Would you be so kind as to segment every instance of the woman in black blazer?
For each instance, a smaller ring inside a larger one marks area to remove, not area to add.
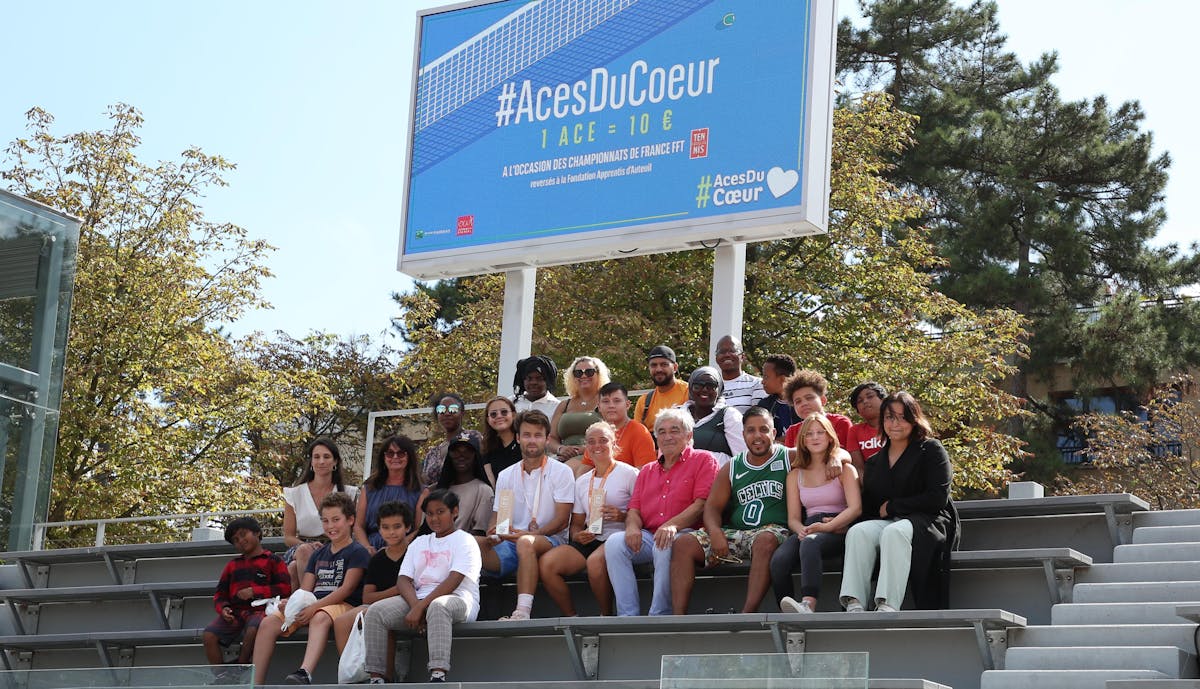
[[[918,609],[945,606],[945,562],[957,531],[957,516],[950,499],[952,468],[944,447],[935,438],[918,402],[909,392],[899,391],[887,396],[881,404],[882,449],[865,462],[862,496],[862,520],[848,531],[840,601],[848,612],[860,612],[870,605],[882,613],[899,610],[909,586]],[[878,558],[880,562],[878,582],[873,596],[869,595],[871,576]]]

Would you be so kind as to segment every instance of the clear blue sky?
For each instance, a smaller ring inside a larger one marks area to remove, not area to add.
[[[120,101],[139,107],[145,117],[143,156],[170,159],[192,144],[238,163],[228,188],[215,190],[204,204],[210,219],[238,223],[278,247],[270,262],[275,275],[263,288],[274,309],[252,313],[233,326],[234,332],[283,330],[297,336],[313,330],[378,336],[397,312],[388,295],[412,284],[394,269],[399,233],[416,9],[448,4],[394,0],[345,2],[279,1],[40,0],[7,3],[0,62],[8,67],[0,89],[0,142],[23,135],[25,110],[38,105],[55,114],[58,133],[105,127],[105,106]],[[1174,160],[1167,195],[1168,222],[1160,240],[1185,244],[1200,238],[1200,137],[1192,130],[1198,95],[1178,77],[1191,71],[1191,45],[1200,5],[1182,0],[1159,0],[1153,3],[1069,0],[1000,0],[1000,20],[1012,48],[1027,61],[1048,50],[1059,51],[1061,72],[1055,81],[1068,99],[1107,95],[1113,104],[1133,98],[1141,101],[1158,151],[1169,151]]]

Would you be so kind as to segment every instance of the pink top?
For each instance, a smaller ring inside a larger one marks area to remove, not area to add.
[[[717,462],[712,453],[686,446],[680,457],[668,472],[663,469],[662,457],[657,461],[644,465],[638,475],[628,509],[637,509],[642,519],[643,529],[653,532],[666,522],[672,519],[698,499],[707,499],[717,471]],[[689,527],[696,528],[702,526],[699,522]]]
[[[831,480],[819,487],[804,487],[802,477],[798,474],[797,481],[801,503],[809,516],[822,513],[833,514],[839,513],[848,507],[843,487],[840,479],[836,478]]]

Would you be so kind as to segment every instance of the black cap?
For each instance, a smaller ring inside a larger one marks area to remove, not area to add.
[[[675,364],[676,362],[676,356],[674,350],[665,345],[658,345],[653,348],[647,356],[646,360],[649,361],[655,358],[664,358]]]
[[[225,529],[224,536],[226,541],[232,544],[234,535],[241,529],[247,529],[261,537],[261,527],[258,521],[252,517],[247,516],[235,519],[228,523]]]
[[[474,434],[464,431],[449,443],[447,450],[451,449],[459,444],[466,444],[473,448],[477,454],[481,454],[481,447],[479,438]]]

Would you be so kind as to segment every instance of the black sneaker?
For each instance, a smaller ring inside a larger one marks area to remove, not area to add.
[[[312,681],[310,674],[303,668],[299,668],[285,678],[284,684],[311,685]]]

